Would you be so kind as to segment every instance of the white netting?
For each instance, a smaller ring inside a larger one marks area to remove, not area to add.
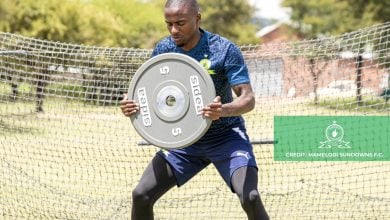
[[[151,50],[137,49],[93,47],[40,40],[7,33],[0,33],[0,217],[8,219],[128,219],[130,215],[131,193],[148,162],[158,149],[151,146],[140,145],[141,139],[134,130],[129,120],[119,110],[118,103],[129,84],[131,77],[140,65],[150,57]],[[259,188],[265,205],[272,219],[390,219],[390,162],[278,162],[273,160],[273,115],[389,115],[390,109],[389,97],[390,22],[332,38],[287,43],[246,46],[241,47],[250,71],[253,86],[257,99],[256,109],[245,115],[248,132],[252,139],[259,166]],[[230,191],[212,165],[180,189],[174,189],[157,202],[155,209],[155,219],[246,219],[238,200]]]

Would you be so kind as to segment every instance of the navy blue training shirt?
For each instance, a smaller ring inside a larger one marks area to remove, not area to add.
[[[176,45],[170,36],[163,39],[158,43],[152,53],[152,57],[164,53],[178,53],[185,54],[197,60],[206,68],[213,80],[215,87],[217,96],[221,96],[221,103],[231,103],[233,99],[231,87],[239,84],[250,83],[247,66],[246,66],[240,49],[230,41],[223,37],[200,29],[201,33],[201,37],[197,45],[189,51],[186,51]],[[239,126],[244,126],[244,119],[240,116],[236,116],[232,117],[223,117],[213,122],[210,128],[201,140],[211,138],[213,134],[223,131],[224,129],[228,129]]]

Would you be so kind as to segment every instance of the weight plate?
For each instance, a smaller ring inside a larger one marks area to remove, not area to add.
[[[212,102],[216,95],[213,82],[209,74],[199,62],[188,56],[176,53],[166,53],[154,57],[145,62],[136,72],[131,81],[128,92],[128,100],[134,100],[139,103],[140,110],[131,117],[132,124],[141,137],[142,137],[148,142],[158,147],[166,149],[176,149],[185,147],[191,145],[202,137],[210,126],[212,121],[204,117],[201,113],[202,108],[206,105]]]

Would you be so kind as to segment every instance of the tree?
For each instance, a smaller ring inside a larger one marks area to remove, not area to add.
[[[163,16],[163,1],[155,0],[77,0],[60,2],[51,0],[1,0],[0,5],[0,31],[15,33],[26,36],[55,41],[91,45],[123,47],[152,48],[157,41],[167,34]],[[203,0],[198,0],[203,10],[203,24],[206,29],[220,34],[229,38],[238,44],[258,43],[255,35],[256,27],[252,24],[254,9],[247,1],[237,0],[208,1]]]
[[[114,18],[124,24],[120,27],[122,31],[118,41],[118,46],[123,46],[127,45],[132,47],[143,48],[152,48],[158,40],[167,34],[166,26],[164,22],[163,13],[163,9],[157,2],[144,0],[145,1],[133,0],[118,0],[114,1],[110,0],[93,0],[93,4],[100,8],[101,11],[109,11]]]
[[[74,43],[97,44],[103,44],[108,45],[113,44],[104,39],[112,39],[113,35],[117,34],[115,27],[118,24],[113,24],[112,16],[100,13],[89,13],[97,8],[95,8],[69,1],[64,1],[59,4],[55,1],[45,0],[38,1],[32,0],[15,1],[11,0],[5,0],[4,4],[0,6],[5,12],[3,15],[6,19],[0,22],[0,27],[2,31],[14,33],[46,40],[58,41]],[[107,36],[103,38],[98,35],[101,30]],[[110,27],[110,31],[106,30]],[[96,37],[91,38],[92,35]]]
[[[228,38],[233,41],[237,44],[245,44],[258,43],[259,40],[255,37],[256,29],[255,25],[252,23],[254,15],[255,9],[253,6],[251,6],[247,0],[244,1],[240,0],[224,0],[216,1],[198,0],[201,7],[202,19],[202,25],[205,29],[210,31],[221,35]]]
[[[20,34],[41,39],[71,43],[105,46],[136,47],[153,47],[151,41],[155,41],[162,36],[164,29],[163,23],[159,16],[161,14],[158,8],[150,4],[140,2],[136,0],[119,0],[115,1],[103,0],[95,0],[87,1],[79,0],[58,2],[50,0],[2,0],[0,4],[0,31]]]
[[[292,22],[299,34],[306,38],[314,38],[324,36],[338,35],[342,34],[373,25],[390,21],[390,5],[389,1],[375,0],[308,0],[304,1],[296,0],[283,0],[283,6],[292,8],[291,18]],[[363,41],[359,38],[355,39],[345,39],[351,41],[355,41],[352,48],[346,48],[349,50],[353,50],[357,53],[356,60],[356,83],[357,89],[356,94],[357,102],[361,104],[362,98],[361,91],[362,85],[361,81],[363,64],[362,58],[362,54],[367,47],[372,47],[370,51],[375,51],[379,57],[378,61],[386,68],[390,66],[389,58],[385,55],[389,51],[387,44],[383,43],[388,39],[388,31],[384,31],[381,36],[377,36],[370,43],[371,45],[366,45],[367,42]]]
[[[304,1],[296,0],[283,0],[282,6],[292,8],[291,18],[298,32],[305,38],[315,38],[322,35],[328,36],[331,35],[337,35],[356,30],[360,28],[371,26],[375,24],[382,23],[390,20],[390,5],[388,1],[376,0],[308,0]]]

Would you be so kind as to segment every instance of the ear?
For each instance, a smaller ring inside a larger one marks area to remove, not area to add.
[[[198,27],[200,27],[201,19],[201,14],[199,13],[198,12],[197,16],[196,20],[197,18],[197,23]]]

